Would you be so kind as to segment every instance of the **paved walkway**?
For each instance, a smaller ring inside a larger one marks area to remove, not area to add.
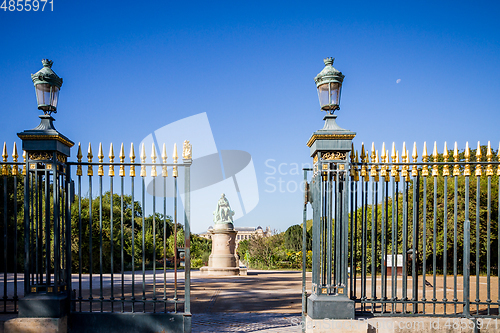
[[[223,277],[204,277],[197,271],[192,272],[192,333],[218,332],[297,333],[301,332],[301,272],[295,271],[262,271],[250,270],[247,276]]]
[[[301,319],[301,314],[256,313],[204,313],[193,315],[192,324],[192,333],[219,332],[239,332],[286,333],[301,333],[300,323]]]

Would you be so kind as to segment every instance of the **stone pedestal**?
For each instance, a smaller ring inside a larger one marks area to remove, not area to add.
[[[232,223],[226,223],[222,224],[216,224],[214,229],[210,230],[212,242],[212,252],[209,258],[208,266],[205,266],[200,269],[203,275],[225,276],[230,275],[246,275],[246,268],[240,270],[239,263],[239,258],[235,252],[236,246],[236,237],[237,231],[235,231]]]

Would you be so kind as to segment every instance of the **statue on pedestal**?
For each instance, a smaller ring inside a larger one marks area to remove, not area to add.
[[[239,275],[246,275],[248,269],[239,267],[239,259],[236,253],[236,237],[237,231],[234,230],[233,221],[233,217],[235,213],[231,208],[225,194],[223,193],[217,203],[217,209],[213,213],[214,228],[209,230],[212,241],[212,251],[209,259],[208,266],[201,267],[201,274],[216,276]]]
[[[220,198],[218,202],[216,211],[212,214],[214,214],[214,223],[216,224],[220,224],[233,223],[234,210],[233,212],[231,209],[229,203],[224,193],[223,193]]]

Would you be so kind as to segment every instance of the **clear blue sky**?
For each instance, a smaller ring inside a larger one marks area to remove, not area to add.
[[[64,79],[55,127],[75,142],[102,146],[136,143],[161,126],[206,111],[219,150],[233,149],[247,151],[252,155],[259,183],[260,200],[257,208],[236,222],[237,226],[269,226],[284,231],[290,225],[301,223],[302,194],[286,190],[272,192],[271,183],[279,187],[279,179],[293,189],[303,176],[290,174],[295,164],[310,163],[307,142],[311,134],[323,125],[313,77],[324,67],[323,57],[336,57],[334,64],[345,76],[338,124],[356,132],[355,146],[374,141],[378,149],[395,141],[399,150],[404,142],[417,142],[420,152],[424,141],[438,143],[441,152],[444,141],[464,147],[467,140],[471,146],[491,140],[495,149],[499,144],[500,46],[500,6],[496,1],[423,1],[413,2],[333,1],[325,2],[281,1],[216,2],[210,1],[54,1],[53,11],[23,12],[0,11],[0,47],[2,119],[1,141],[6,141],[10,150],[18,132],[35,127],[39,123],[34,89],[29,75],[41,69],[41,58],[54,60],[54,70]],[[283,173],[270,174],[279,164]],[[206,227],[212,223],[209,215]]]

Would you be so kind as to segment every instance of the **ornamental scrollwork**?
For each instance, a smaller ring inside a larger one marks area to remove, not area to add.
[[[322,154],[322,158],[325,160],[346,160],[347,155],[346,153],[338,152],[326,152]]]
[[[41,152],[35,152],[33,153],[29,153],[29,160],[51,160],[52,158],[52,154]]]
[[[183,159],[192,159],[192,146],[189,142],[188,140],[185,140],[183,144]]]

